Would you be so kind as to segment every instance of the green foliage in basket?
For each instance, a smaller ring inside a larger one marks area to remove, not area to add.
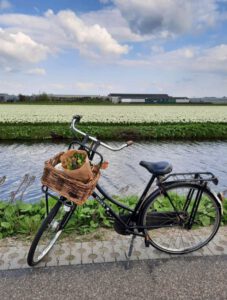
[[[67,169],[72,170],[78,169],[79,168],[83,165],[86,159],[86,154],[80,153],[74,153],[72,156],[67,158],[66,161]]]

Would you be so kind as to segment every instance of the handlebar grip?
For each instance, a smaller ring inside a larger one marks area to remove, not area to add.
[[[127,146],[127,147],[132,145],[134,142],[131,140],[126,142]]]
[[[74,115],[73,117],[73,121],[74,120],[78,123],[79,123],[82,117],[83,116],[78,115]]]

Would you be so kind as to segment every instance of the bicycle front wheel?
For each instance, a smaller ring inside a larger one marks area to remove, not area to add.
[[[220,207],[218,202],[214,196],[207,188],[203,189],[198,184],[182,183],[176,183],[169,186],[165,187],[165,192],[159,191],[157,194],[146,201],[142,215],[142,225],[147,228],[145,232],[148,238],[149,243],[159,250],[173,254],[185,254],[199,249],[208,243],[215,235],[220,225],[221,215]]]
[[[54,245],[56,241],[57,241],[63,230],[70,218],[76,207],[75,203],[70,207],[67,206],[60,202],[57,202],[51,210],[44,220],[35,237],[31,245],[27,258],[27,262],[29,266],[34,266],[40,262],[48,253]]]

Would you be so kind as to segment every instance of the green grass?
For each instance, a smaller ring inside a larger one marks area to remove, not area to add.
[[[185,122],[186,123],[181,122],[177,123],[119,123],[83,123],[78,127],[83,131],[100,139],[105,140],[114,140],[118,141],[132,139],[136,141],[149,140],[195,140],[223,140],[227,139],[227,123],[216,122],[211,122],[201,123],[197,122],[193,123]],[[51,140],[51,132],[53,132],[65,139],[71,139],[73,136],[68,123],[0,123],[0,140]]]
[[[45,202],[46,201],[42,200],[38,203],[32,204],[25,203],[19,201],[13,204],[4,201],[0,201],[0,239],[12,236],[29,236],[34,235],[37,231],[45,215]],[[86,205],[78,206],[77,209],[71,218],[64,231],[64,233],[69,234],[73,232],[81,235],[85,234],[90,233],[101,227],[108,228],[112,227],[111,222],[106,215],[103,207],[99,205],[97,201],[91,200],[86,202]],[[129,207],[133,207],[137,201],[137,197],[132,196],[121,199],[122,203],[129,205]],[[57,202],[50,198],[50,209]],[[119,213],[119,209],[115,206],[115,211]]]
[[[39,203],[29,204],[22,202],[11,203],[0,201],[0,239],[8,237],[17,237],[15,236],[23,237],[34,236],[38,229],[45,215],[45,201],[41,200]],[[73,233],[80,235],[94,232],[99,228],[112,228],[112,223],[106,215],[103,207],[99,205],[97,201],[93,200],[89,200],[84,205],[76,207],[77,209],[71,218],[64,231],[66,235]],[[207,226],[207,218],[209,206],[206,206],[206,201],[204,201],[203,206],[200,207],[199,214],[199,218],[201,222],[201,226]],[[138,196],[130,196],[122,198],[117,198],[117,200],[133,209],[138,200]],[[160,211],[167,211],[172,210],[169,201],[167,203],[164,198],[160,205],[157,203],[158,207],[154,207]],[[224,214],[222,220],[222,225],[227,225],[227,201],[224,201]],[[116,213],[121,213],[120,209],[116,205],[112,205]],[[57,202],[50,198],[50,208]],[[176,199],[180,204],[182,199],[178,198]]]

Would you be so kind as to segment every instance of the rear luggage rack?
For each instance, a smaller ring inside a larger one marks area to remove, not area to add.
[[[179,182],[201,183],[206,182],[213,182],[213,184],[217,185],[218,183],[218,179],[213,173],[209,172],[193,172],[189,173],[174,173],[160,179],[160,180],[163,184],[163,182],[170,184],[170,183]]]

